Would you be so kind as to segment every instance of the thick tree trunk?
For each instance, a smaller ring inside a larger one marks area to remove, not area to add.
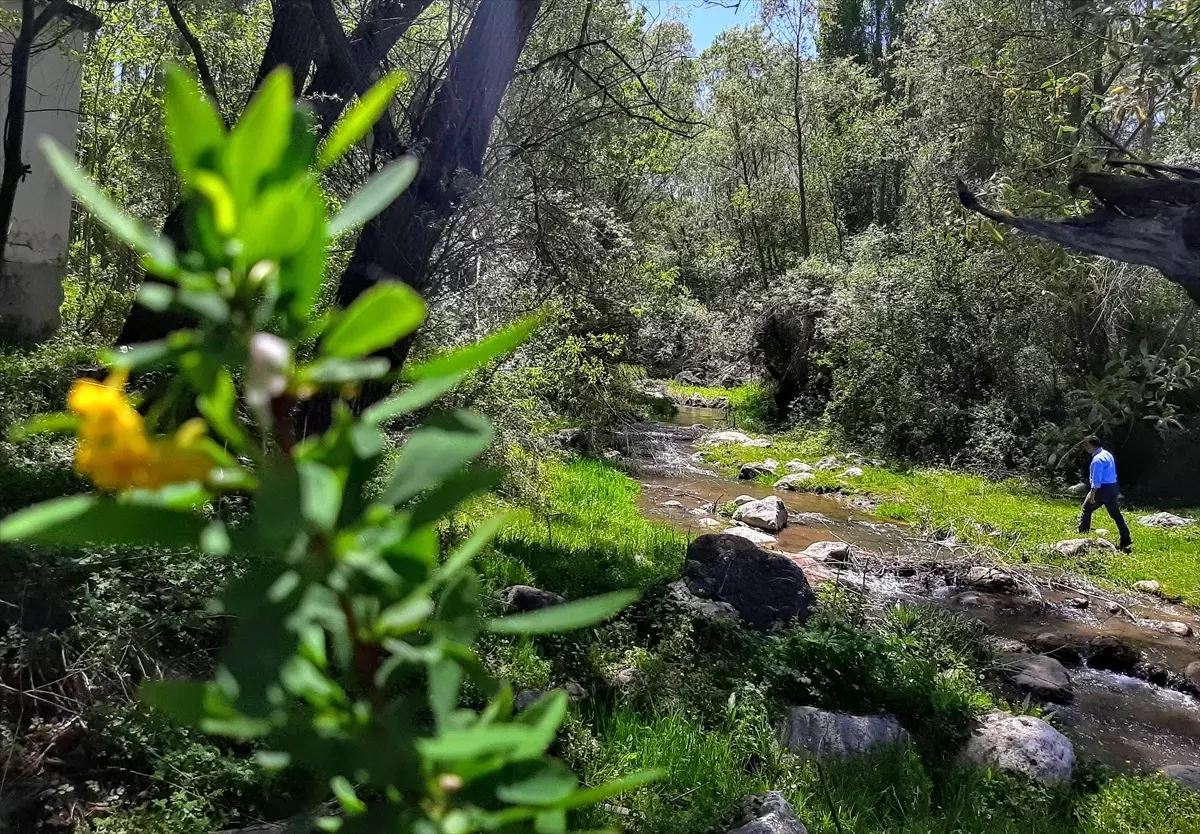
[[[291,67],[295,86],[302,89],[307,80],[311,66],[321,57],[323,44],[309,0],[279,0],[275,10],[272,28],[254,84],[255,90],[271,72],[281,66]]]
[[[424,148],[419,174],[407,192],[364,229],[340,284],[337,297],[340,304],[347,305],[379,279],[399,279],[423,294],[430,288],[426,269],[447,221],[453,215],[461,199],[460,171],[478,177],[495,116],[541,5],[541,0],[489,0],[481,4],[464,42],[451,59],[446,76],[419,124],[413,143]],[[392,353],[393,362],[401,363],[407,352],[407,346],[398,346]]]

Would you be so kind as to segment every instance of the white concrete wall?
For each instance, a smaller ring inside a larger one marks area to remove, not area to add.
[[[51,46],[37,45],[30,64],[23,159],[32,169],[18,188],[7,244],[5,274],[0,280],[0,320],[5,328],[21,329],[20,338],[44,339],[58,328],[69,242],[72,196],[55,178],[37,144],[43,135],[51,136],[72,155],[75,151],[81,88],[81,68],[74,54],[84,45],[86,34],[76,31]],[[0,79],[0,127],[7,108],[11,78],[6,68]],[[0,54],[11,55],[13,34],[0,29]],[[0,0],[0,9],[19,10],[21,3]],[[62,29],[52,24],[42,38],[54,36]]]

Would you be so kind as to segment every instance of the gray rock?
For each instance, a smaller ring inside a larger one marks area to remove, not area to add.
[[[852,549],[849,544],[839,541],[814,542],[802,552],[803,556],[816,560],[829,562],[835,564],[846,564],[852,559]]]
[[[1021,586],[1017,577],[1010,573],[994,566],[979,565],[970,568],[964,578],[964,584],[976,589],[1001,594],[1020,594]]]
[[[811,707],[794,707],[780,728],[780,743],[792,752],[825,757],[842,757],[860,754],[881,746],[908,742],[910,737],[897,720],[890,716],[858,716],[828,712]]]
[[[814,467],[798,460],[793,460],[785,463],[785,469],[790,473],[799,473],[812,472]]]
[[[994,652],[1002,654],[1025,654],[1030,652],[1030,648],[1020,641],[1015,639],[998,636],[990,636],[987,640],[987,644]]]
[[[864,470],[860,467],[855,466],[847,468],[843,473],[843,476],[853,478],[861,477],[864,473]]]
[[[677,500],[669,500],[661,503],[659,506],[665,508],[682,509],[685,505],[681,502]]]
[[[739,478],[743,480],[752,480],[762,475],[774,475],[778,470],[779,465],[777,461],[773,459],[766,459],[768,460],[757,462],[748,462],[741,465],[739,472]]]
[[[750,436],[742,432],[733,430],[725,430],[711,433],[702,438],[698,443],[703,446],[711,446],[731,444],[745,445],[752,440]]]
[[[751,797],[744,803],[742,824],[731,830],[728,834],[807,834],[807,830],[799,820],[792,806],[781,793],[773,791],[761,797]]]
[[[1161,585],[1157,580],[1139,580],[1132,585],[1135,591],[1152,595],[1161,595],[1162,590]]]
[[[1143,620],[1142,624],[1159,631],[1183,638],[1190,637],[1193,632],[1192,628],[1186,623],[1174,621],[1152,620]]]
[[[816,599],[801,568],[785,556],[768,552],[740,537],[723,534],[705,534],[695,539],[688,547],[683,573],[688,588],[699,597],[728,603],[734,607],[743,621],[758,629],[767,630],[790,623],[807,621]]]
[[[788,522],[786,505],[777,496],[769,496],[763,499],[746,503],[737,508],[734,514],[734,520],[770,533],[775,533],[785,528]]]
[[[582,449],[586,448],[586,442],[587,438],[584,430],[580,428],[564,428],[550,434],[548,437],[549,442],[553,445],[563,449]]]
[[[503,591],[502,598],[509,607],[520,612],[528,612],[562,604],[567,602],[562,596],[530,586],[522,585],[515,585],[507,588]]]
[[[1049,784],[1069,782],[1072,778],[1075,759],[1073,746],[1069,740],[1043,720],[1029,716],[1016,716],[1001,712],[994,712],[982,717],[960,755],[960,760],[966,764],[1019,773]]]
[[[1143,526],[1167,529],[1171,529],[1193,525],[1195,520],[1175,515],[1168,512],[1160,512],[1142,516],[1138,518],[1138,523]]]
[[[730,527],[725,530],[725,534],[736,536],[747,540],[759,546],[768,546],[778,544],[778,539],[771,535],[760,530],[739,524]]]
[[[1089,485],[1085,483],[1079,483],[1069,487],[1065,490],[1066,494],[1075,497],[1084,497],[1089,491]]]
[[[1055,631],[1049,631],[1036,634],[1029,640],[1029,644],[1036,652],[1050,656],[1061,662],[1076,664],[1081,662],[1084,647],[1081,642],[1074,638]]]
[[[1200,791],[1200,767],[1192,765],[1177,764],[1164,767],[1161,771],[1163,775],[1182,786],[1191,790]]]
[[[514,696],[513,706],[514,712],[521,712],[533,705],[546,693],[540,690],[525,689],[519,692]]]
[[[720,521],[717,520],[710,517],[704,517],[698,519],[696,523],[699,526],[704,528],[713,529],[719,528],[722,526]]]
[[[774,487],[776,489],[799,491],[803,489],[803,485],[807,483],[815,480],[816,476],[811,472],[800,472],[788,475],[775,482]]]
[[[1196,693],[1200,693],[1200,661],[1193,661],[1184,669],[1183,676]]]
[[[1050,657],[1042,655],[1009,655],[1004,660],[1004,670],[1009,680],[1021,690],[1040,700],[1058,703],[1069,703],[1073,698],[1073,689],[1070,677],[1062,663]]]
[[[1088,597],[1079,596],[1071,598],[1065,601],[1067,606],[1076,609],[1087,609],[1090,605],[1090,601]]]
[[[1141,661],[1141,652],[1137,647],[1123,641],[1113,635],[1099,635],[1091,640],[1089,645],[1088,662],[1089,667],[1100,670],[1128,673]]]
[[[773,445],[770,440],[760,438],[758,439],[752,439],[743,443],[743,446],[754,448],[769,448]]]
[[[1093,550],[1099,550],[1116,551],[1116,546],[1107,540],[1098,538],[1080,538],[1061,541],[1054,545],[1053,549],[1062,556],[1069,558],[1079,557]]]
[[[666,603],[685,611],[693,616],[707,619],[737,622],[739,619],[738,610],[728,603],[699,597],[690,589],[686,581],[678,580],[667,586],[667,593],[664,599]]]
[[[833,470],[839,468],[840,462],[837,456],[828,456],[821,459],[816,465],[816,469],[821,470]]]
[[[602,454],[602,458],[606,461],[613,462],[621,460],[623,456],[620,451],[609,449]]]
[[[756,500],[753,496],[747,495],[740,495],[733,499],[732,503],[736,506],[739,507],[745,504]]]
[[[578,683],[574,681],[568,681],[564,684],[563,689],[571,700],[581,700],[587,696],[586,690]]]

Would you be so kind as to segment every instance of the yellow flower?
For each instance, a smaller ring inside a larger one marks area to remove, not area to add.
[[[68,395],[68,408],[80,418],[75,465],[76,470],[90,479],[100,490],[115,491],[131,488],[157,488],[168,484],[204,479],[212,467],[211,459],[198,444],[206,430],[202,420],[189,421],[171,438],[151,438],[147,436],[142,416],[134,409],[125,394],[126,372],[117,370],[102,383],[91,380],[76,380]]]

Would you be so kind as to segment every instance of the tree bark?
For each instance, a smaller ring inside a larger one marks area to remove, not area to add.
[[[479,176],[492,124],[541,5],[541,0],[488,0],[480,5],[463,45],[453,54],[445,78],[419,122],[413,144],[424,148],[419,174],[407,192],[364,228],[338,289],[337,300],[345,307],[380,279],[400,280],[424,295],[430,288],[427,267],[447,220],[454,214],[463,195],[460,171]],[[407,342],[390,351],[391,360],[399,366],[407,355]]]
[[[275,10],[272,28],[254,84],[256,90],[269,74],[280,66],[291,67],[295,88],[302,89],[307,80],[311,66],[321,57],[322,39],[309,0],[280,0]]]

